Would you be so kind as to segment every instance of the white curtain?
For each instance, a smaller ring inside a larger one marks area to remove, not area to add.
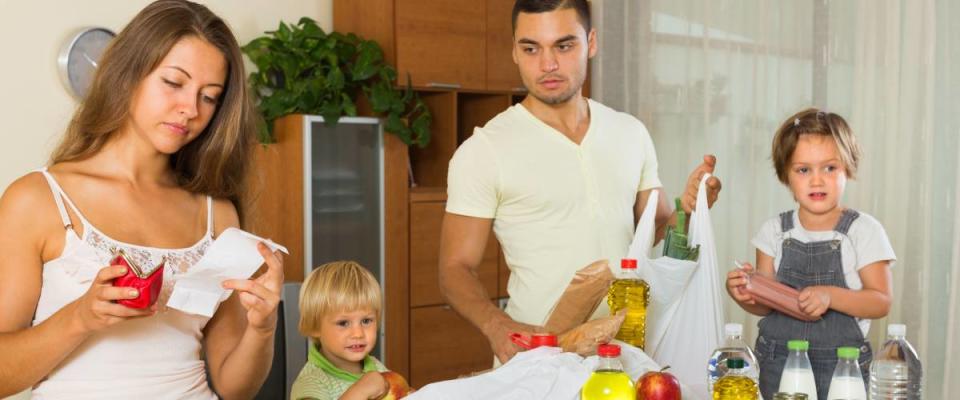
[[[668,193],[677,196],[687,175],[705,153],[715,153],[724,188],[713,214],[722,268],[731,268],[735,259],[754,261],[754,248],[748,243],[764,220],[795,206],[786,188],[776,180],[769,154],[774,130],[787,116],[808,106],[824,107],[848,119],[865,152],[858,178],[849,184],[844,204],[875,216],[885,227],[899,258],[894,268],[894,305],[888,317],[873,322],[870,337],[875,347],[882,343],[887,322],[902,322],[908,325],[908,339],[916,346],[924,364],[926,399],[948,399],[950,393],[960,393],[960,210],[955,203],[960,194],[960,23],[960,3],[952,0],[793,0],[593,0],[594,22],[599,33],[600,51],[592,64],[592,98],[639,117],[652,133],[660,162],[660,176]],[[745,314],[729,298],[725,308],[728,320],[743,322],[751,341],[756,337],[756,318]]]

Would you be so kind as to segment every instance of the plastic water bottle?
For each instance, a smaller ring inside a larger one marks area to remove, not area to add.
[[[641,349],[645,349],[645,324],[647,308],[649,304],[649,285],[638,276],[636,259],[621,259],[621,274],[611,285],[608,291],[608,303],[611,314],[615,314],[622,309],[627,308],[625,319],[616,335],[616,339],[623,341]]]
[[[803,393],[807,395],[809,400],[818,400],[816,385],[812,369],[807,352],[809,348],[809,342],[804,340],[789,340],[788,345],[789,353],[782,373],[778,392],[793,393]]]
[[[866,400],[866,390],[861,371],[858,364],[859,354],[859,349],[855,347],[841,347],[837,349],[838,362],[831,380],[827,400]]]
[[[741,371],[741,374],[750,378],[757,382],[759,381],[759,370],[756,357],[752,349],[742,340],[743,326],[738,323],[729,323],[724,326],[725,339],[719,348],[715,350],[708,362],[707,368],[708,378],[708,392],[713,393],[713,386],[717,380],[726,375],[727,371],[726,360],[733,358],[739,358],[744,361],[744,365]]]
[[[887,327],[888,337],[880,351],[876,353],[870,367],[870,400],[898,400],[902,399],[917,400],[922,399],[922,367],[916,352],[912,346],[906,339],[906,326],[901,324],[891,324]]]
[[[622,364],[619,359],[621,350],[619,345],[612,344],[600,344],[598,348],[599,364],[581,389],[581,400],[636,400],[636,393],[633,383],[629,375],[624,372]]]

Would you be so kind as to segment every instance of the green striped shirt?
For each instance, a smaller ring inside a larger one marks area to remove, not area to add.
[[[375,371],[380,372],[387,370],[385,366],[377,359],[369,355],[365,357],[361,374],[354,374],[338,368],[325,358],[315,345],[309,345],[308,360],[296,379],[291,389],[291,400],[315,399],[320,400],[336,400],[354,383],[361,377],[363,373]]]

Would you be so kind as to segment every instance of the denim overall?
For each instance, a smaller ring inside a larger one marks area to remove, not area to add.
[[[815,378],[818,400],[826,400],[831,379],[838,360],[836,352],[838,347],[860,347],[859,365],[865,384],[869,381],[868,365],[872,358],[872,350],[854,317],[829,308],[817,321],[809,322],[798,320],[775,310],[760,320],[756,351],[760,368],[760,388],[763,398],[771,399],[778,390],[781,376],[788,354],[787,341],[797,339],[807,340],[810,344],[808,353]],[[782,243],[782,258],[777,273],[778,281],[800,290],[808,286],[825,285],[847,288],[844,277],[841,253],[841,237],[832,240],[804,243],[792,238],[787,234],[794,226],[792,210],[780,214],[782,228],[785,238]],[[859,215],[855,210],[844,210],[834,231],[845,236],[850,227]]]

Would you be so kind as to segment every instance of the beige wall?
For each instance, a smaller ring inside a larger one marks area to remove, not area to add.
[[[102,26],[117,32],[149,1],[143,0],[0,0],[0,35],[4,42],[0,64],[0,189],[4,189],[14,180],[32,169],[42,166],[58,140],[76,104],[61,83],[57,68],[57,55],[64,41],[77,29],[88,26]],[[210,0],[201,1],[226,20],[243,45],[266,30],[273,30],[281,20],[294,23],[302,16],[312,17],[326,30],[332,29],[332,0]]]
[[[77,29],[88,26],[102,26],[118,32],[149,0],[88,0],[74,1],[52,0],[0,0],[0,37],[4,38],[3,53],[0,57],[0,189],[4,189],[14,180],[32,169],[42,166],[52,148],[56,144],[76,104],[62,85],[57,70],[57,54],[63,43]],[[332,29],[332,0],[211,0],[201,1],[226,20],[242,45],[267,30],[273,30],[281,20],[293,23],[303,16],[314,18],[326,31]]]

